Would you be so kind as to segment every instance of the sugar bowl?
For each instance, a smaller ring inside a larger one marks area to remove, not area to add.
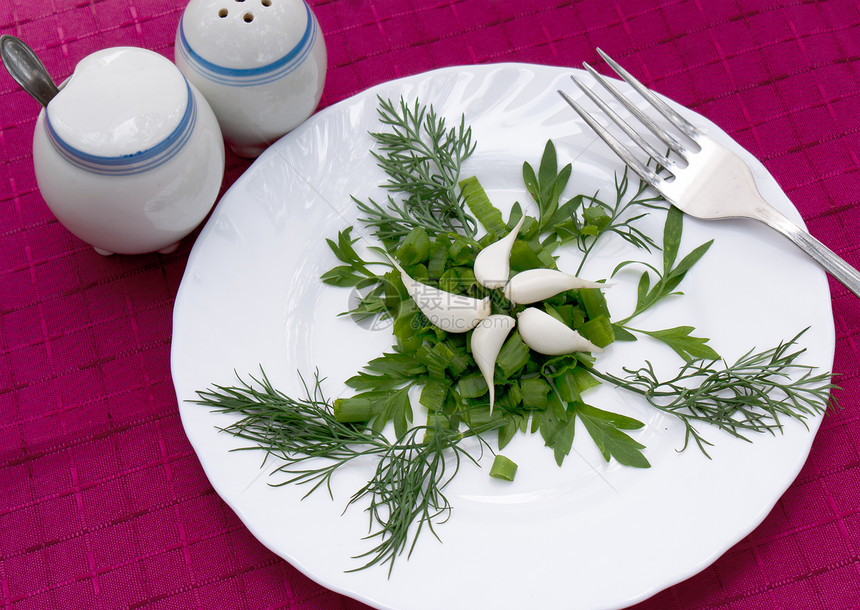
[[[103,254],[133,254],[170,251],[206,217],[219,193],[224,171],[224,145],[217,120],[206,100],[170,61],[159,54],[141,48],[121,47],[102,50],[85,57],[38,117],[33,139],[33,156],[38,186],[48,206],[66,228]]]
[[[314,112],[321,98],[326,72],[326,50],[320,26],[307,3],[302,0],[190,0],[178,24],[175,47],[175,62],[186,78],[200,90],[211,104],[227,143],[238,156],[255,158],[271,143],[300,124]]]

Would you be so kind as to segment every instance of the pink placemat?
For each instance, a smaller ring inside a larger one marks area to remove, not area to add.
[[[361,604],[319,586],[262,547],[213,492],[183,434],[170,375],[171,312],[193,236],[174,254],[103,258],[68,233],[53,217],[38,192],[32,168],[31,141],[38,107],[3,71],[0,75],[0,605],[17,608],[363,608]],[[329,69],[322,107],[384,81],[447,65],[516,61],[575,67],[586,60],[603,69],[593,49],[599,46],[642,76],[646,84],[713,120],[765,163],[805,218],[811,232],[855,266],[860,265],[860,165],[860,10],[855,0],[804,1],[708,0],[621,1],[595,0],[319,0],[311,3],[327,40]],[[701,608],[848,608],[860,605],[860,430],[858,363],[860,355],[860,300],[831,281],[837,337],[835,367],[842,390],[836,393],[844,408],[827,414],[806,467],[763,524],[705,571],[638,606],[642,609]],[[58,81],[68,76],[81,58],[93,51],[118,44],[147,47],[172,59],[175,29],[184,4],[181,0],[5,0],[0,7],[0,33],[16,34],[34,47]],[[249,164],[228,155],[225,190]]]

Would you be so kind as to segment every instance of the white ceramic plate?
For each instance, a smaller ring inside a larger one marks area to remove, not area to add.
[[[632,604],[700,571],[758,525],[799,472],[820,421],[811,421],[810,430],[789,421],[783,436],[757,436],[751,445],[714,430],[704,430],[714,444],[709,461],[694,448],[681,453],[683,426],[617,389],[602,387],[589,397],[592,405],[633,415],[648,424],[633,436],[645,444],[652,469],[638,470],[605,463],[586,433],[578,433],[573,452],[560,469],[538,436],[516,438],[503,452],[520,465],[514,484],[488,478],[489,454],[481,462],[483,468],[465,466],[446,492],[454,508],[450,521],[437,527],[443,543],[424,533],[411,559],[400,557],[390,578],[385,567],[347,573],[359,563],[350,557],[367,550],[367,518],[359,505],[342,514],[348,498],[370,476],[369,464],[355,464],[334,479],[334,500],[322,492],[300,501],[304,488],[269,486],[272,462],[261,468],[260,452],[229,452],[244,443],[216,430],[230,419],[187,402],[210,383],[232,384],[235,372],[254,373],[262,365],[277,387],[299,394],[298,370],[309,377],[318,366],[330,397],[346,393],[343,381],[393,343],[389,329],[367,330],[336,314],[348,308],[350,290],[323,286],[317,277],[337,263],[323,240],[354,222],[357,214],[349,195],[379,197],[382,177],[371,156],[368,130],[377,130],[377,95],[427,102],[454,123],[463,112],[479,145],[465,172],[477,174],[499,207],[529,200],[520,181],[522,161],[538,162],[546,140],[553,137],[562,163],[574,162],[570,192],[612,194],[613,174],[622,167],[555,93],[560,87],[576,96],[567,69],[513,64],[448,68],[384,84],[326,109],[270,148],[225,194],[194,247],[176,301],[171,367],[185,430],[214,488],[262,543],[321,584],[381,608],[615,608]],[[715,245],[682,284],[686,297],[669,300],[636,323],[650,330],[691,323],[729,361],[755,347],[768,348],[810,326],[802,341],[807,362],[829,371],[833,360],[834,330],[826,276],[784,239],[749,221],[706,223],[687,219],[681,254],[714,237]],[[600,367],[616,373],[649,360],[664,372],[677,369],[680,360],[662,345],[641,341],[614,345],[599,359]],[[765,169],[714,125],[685,109],[683,114],[749,160],[765,198],[797,221],[800,216]],[[605,277],[629,252],[625,243],[609,241],[583,272],[587,278]],[[633,305],[635,275],[620,275],[608,295],[614,315],[621,316]],[[575,250],[563,254],[559,267],[573,271],[578,259]],[[659,237],[663,218],[655,213],[643,226]]]

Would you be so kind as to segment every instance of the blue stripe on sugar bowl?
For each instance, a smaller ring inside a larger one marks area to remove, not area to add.
[[[192,49],[186,37],[181,18],[179,25],[179,43],[177,51],[194,71],[210,81],[229,86],[246,87],[267,84],[282,78],[295,70],[303,63],[310,53],[316,40],[317,34],[316,19],[308,5],[304,3],[306,14],[306,28],[296,45],[282,57],[266,65],[252,68],[230,68],[208,61]]]
[[[187,99],[185,111],[177,126],[167,137],[157,144],[147,149],[124,155],[107,157],[86,153],[70,145],[57,134],[46,112],[44,124],[49,140],[64,159],[75,166],[92,173],[113,176],[126,176],[138,174],[152,170],[170,161],[182,150],[194,130],[197,118],[197,105],[190,86],[186,80]]]

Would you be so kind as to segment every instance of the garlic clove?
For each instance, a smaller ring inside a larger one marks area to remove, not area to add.
[[[504,289],[505,296],[514,304],[529,304],[546,299],[568,290],[583,288],[606,288],[608,284],[589,281],[557,270],[551,269],[538,268],[524,271],[517,274],[508,282]]]
[[[417,281],[404,274],[400,274],[408,293],[418,307],[434,326],[444,331],[454,333],[462,333],[471,330],[482,320],[489,316],[491,308],[489,296],[479,300],[468,296],[451,293]]]
[[[472,334],[470,344],[473,357],[486,382],[489,389],[489,404],[490,414],[493,410],[495,392],[494,381],[494,370],[498,355],[509,333],[516,325],[516,320],[511,316],[500,314],[494,314],[482,320],[475,328]]]
[[[483,248],[478,254],[474,262],[473,269],[476,280],[483,286],[487,288],[501,288],[507,284],[510,271],[510,257],[513,245],[525,219],[525,214],[510,232],[503,238]]]
[[[478,299],[445,291],[433,286],[425,284],[411,278],[401,266],[392,257],[388,256],[389,260],[399,272],[406,290],[416,305],[434,326],[444,331],[454,333],[462,333],[471,330],[482,320],[489,316],[491,311],[490,298]]]
[[[517,314],[517,328],[524,343],[533,350],[546,355],[561,355],[576,352],[591,352],[598,353],[604,351],[586,339],[579,333],[540,309],[530,307]]]

